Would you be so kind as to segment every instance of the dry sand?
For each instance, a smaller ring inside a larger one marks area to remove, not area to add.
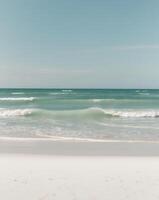
[[[113,144],[107,143],[103,144],[87,143],[55,142],[27,142],[21,141],[17,142],[13,141],[0,141],[0,199],[5,200],[159,200],[159,157],[152,154],[159,148],[157,144],[124,144]],[[146,156],[149,150],[152,150],[151,153]],[[142,149],[139,154],[137,152]],[[100,155],[100,151],[104,153]],[[63,147],[63,150],[59,150]]]

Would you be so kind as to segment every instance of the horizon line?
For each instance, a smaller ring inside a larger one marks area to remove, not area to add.
[[[3,89],[40,89],[42,90],[51,89],[49,90],[58,89],[56,90],[60,89],[58,90],[63,89],[68,89],[77,90],[84,89],[82,90],[86,89],[84,90],[93,89],[91,90],[95,89],[98,90],[102,89],[105,90],[103,89],[108,90],[139,90],[137,89],[144,90],[159,90],[159,88],[101,88],[103,87],[99,88],[92,88],[94,87],[88,88],[80,88],[76,87],[78,88],[66,87],[56,87],[58,88],[54,87],[47,87],[49,88],[45,87],[3,87],[1,88],[0,86],[0,90]]]

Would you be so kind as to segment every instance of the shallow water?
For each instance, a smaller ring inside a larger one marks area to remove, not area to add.
[[[85,138],[105,140],[134,140],[159,141],[159,90],[143,90],[139,89],[129,90],[89,89],[0,89],[0,136],[3,137],[38,138],[53,138],[56,136],[63,138]]]

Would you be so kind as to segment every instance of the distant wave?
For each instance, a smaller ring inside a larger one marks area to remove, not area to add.
[[[19,95],[24,94],[24,92],[12,92],[13,95]]]
[[[32,110],[30,109],[13,109],[15,110],[7,109],[0,109],[0,117],[9,117],[24,116],[31,115],[32,114]]]
[[[69,89],[65,89],[57,92],[51,92],[48,94],[53,95],[66,95],[72,92],[73,91]]]
[[[98,102],[104,101],[104,99],[92,99],[93,102],[98,103]],[[106,100],[106,99],[105,99]]]
[[[106,99],[89,99],[86,101],[93,101],[94,103],[107,102],[111,102],[118,101],[116,102],[121,101],[132,101],[132,99],[114,99],[116,98],[112,99],[113,98],[109,99],[110,98]]]
[[[48,94],[53,95],[64,95],[68,93],[63,92],[52,92]]]
[[[143,92],[139,93],[139,95],[149,95],[151,94],[147,92],[145,93],[141,93]]]
[[[72,92],[72,90],[70,89],[65,89],[61,91],[65,92]]]
[[[22,98],[17,97],[13,98],[12,97],[8,97],[6,98],[0,98],[0,101],[32,101],[36,99],[35,97],[20,97]]]

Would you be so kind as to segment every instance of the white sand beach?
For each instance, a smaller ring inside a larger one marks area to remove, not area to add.
[[[2,140],[0,142],[1,146],[0,151],[0,199],[7,200],[80,200],[97,200],[102,199],[117,200],[159,200],[159,157],[153,152],[157,152],[158,144],[153,144],[143,143],[137,144],[133,143],[112,143],[70,142],[24,141],[8,141]]]
[[[159,200],[159,0],[46,0],[1,0],[0,5],[0,200]]]

